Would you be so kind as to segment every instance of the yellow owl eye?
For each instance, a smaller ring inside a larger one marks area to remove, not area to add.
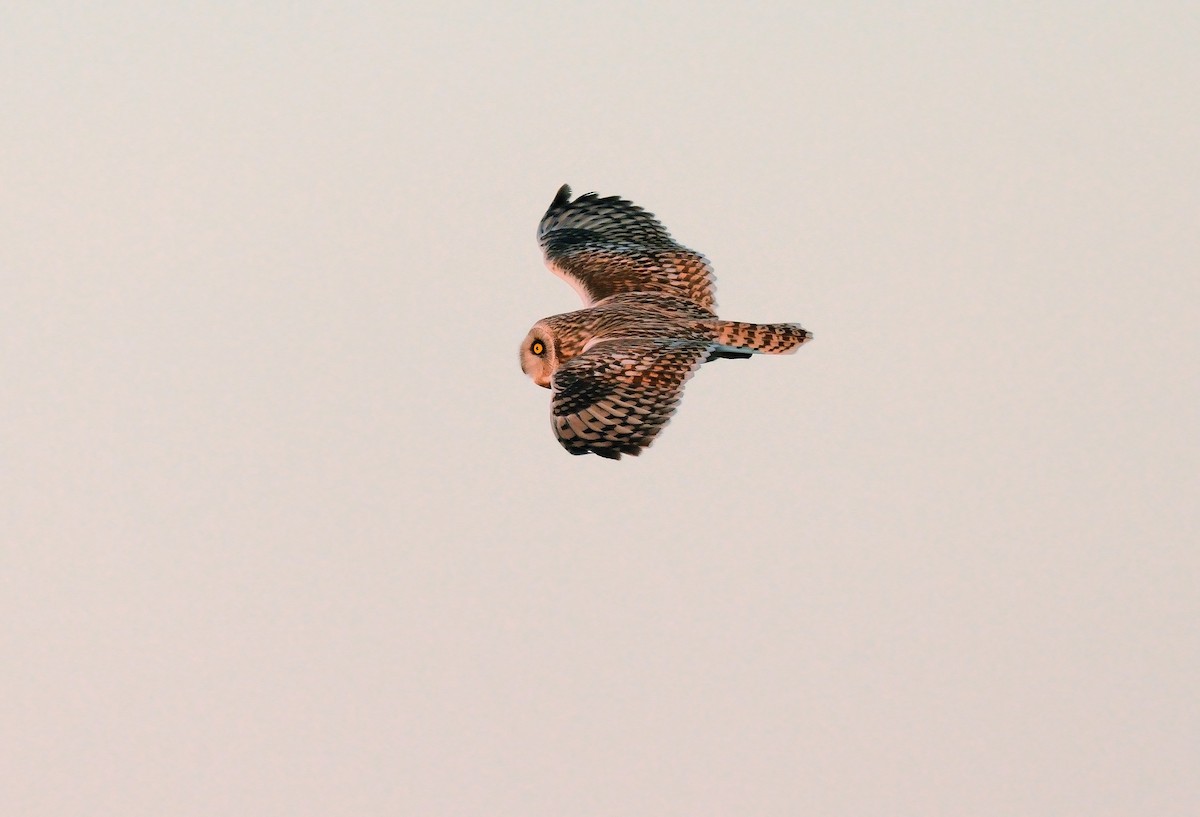
[[[536,355],[541,355],[545,350],[543,343],[539,341],[534,341],[530,348],[532,352]]]

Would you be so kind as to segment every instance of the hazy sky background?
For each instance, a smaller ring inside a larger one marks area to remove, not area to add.
[[[1200,12],[1193,3],[904,4],[508,3],[393,4],[8,2],[0,6],[0,272],[0,813],[15,815],[1043,815],[1047,817],[1200,814],[1200,342]],[[577,308],[575,293],[543,269],[533,230],[559,184],[634,199],[715,263],[722,316],[803,322],[816,338],[794,357],[714,362],[692,380],[679,415],[644,457],[616,462],[566,455],[549,432],[548,395],[521,375],[516,345],[537,318]]]

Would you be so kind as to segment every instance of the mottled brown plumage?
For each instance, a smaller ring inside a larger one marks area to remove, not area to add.
[[[812,336],[797,324],[755,324],[720,320],[715,316],[714,275],[705,257],[675,242],[653,215],[627,201],[588,193],[571,202],[569,186],[562,186],[539,225],[537,235],[548,267],[578,290],[586,308],[542,319],[531,329],[521,348],[521,368],[539,385],[553,390],[551,406],[554,431],[560,443],[572,454],[592,453],[615,459],[624,454],[636,455],[652,442],[676,410],[685,383],[704,362],[718,358],[745,358],[755,353],[782,354],[792,353]]]

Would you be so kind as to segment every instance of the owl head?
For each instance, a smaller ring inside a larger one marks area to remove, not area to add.
[[[536,384],[545,388],[550,388],[550,379],[559,365],[558,346],[554,341],[554,334],[550,326],[543,322],[539,322],[530,331],[522,342],[520,350],[521,368]]]

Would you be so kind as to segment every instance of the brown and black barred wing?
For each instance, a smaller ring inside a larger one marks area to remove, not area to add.
[[[616,197],[599,198],[595,193],[584,194],[571,202],[571,189],[564,184],[539,224],[537,235],[548,267],[577,289],[586,307],[614,294],[642,292],[662,293],[684,298],[710,311],[715,307],[713,269],[704,256],[675,242],[666,229],[652,214],[626,200]]]
[[[650,444],[670,419],[679,403],[685,383],[708,356],[713,347],[708,341],[618,339],[599,343],[561,366],[552,377],[552,423],[559,442],[572,454],[594,453],[606,458],[619,459],[622,454],[637,455]]]

